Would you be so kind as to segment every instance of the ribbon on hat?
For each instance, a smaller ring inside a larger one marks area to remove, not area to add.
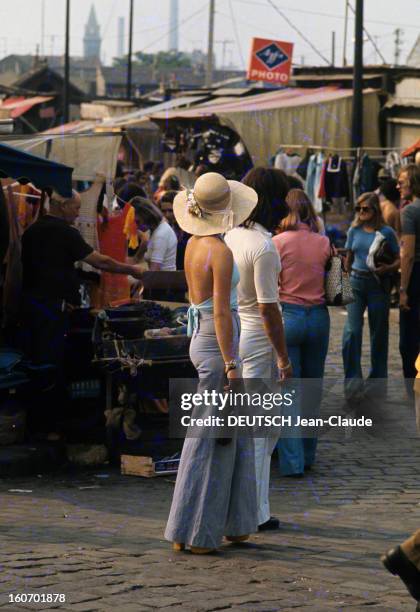
[[[187,190],[187,204],[188,212],[192,215],[201,218],[203,215],[202,210],[199,205],[195,198],[193,190],[188,189],[190,190]]]
[[[187,204],[188,212],[193,215],[199,218],[203,218],[205,214],[212,216],[219,215],[223,215],[222,223],[226,231],[233,229],[234,225],[234,212],[232,208],[232,201],[231,199],[227,208],[221,210],[207,209],[204,207],[199,205],[195,198],[193,190],[188,190],[187,200]]]

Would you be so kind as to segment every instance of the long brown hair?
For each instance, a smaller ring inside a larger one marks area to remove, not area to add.
[[[373,210],[374,214],[373,219],[368,223],[373,226],[375,230],[380,230],[385,224],[382,215],[379,198],[377,194],[373,192],[366,192],[360,196],[357,200],[357,206],[361,206],[363,204],[367,205]],[[365,222],[360,219],[360,214],[356,212],[355,218],[352,224],[352,227],[358,227],[362,226]]]
[[[289,213],[286,218],[281,221],[279,228],[279,233],[287,231],[295,231],[299,229],[299,224],[302,223],[306,224],[312,231],[318,233],[319,231],[319,221],[311,201],[305,192],[301,189],[291,189],[286,197],[286,202],[289,208]]]
[[[258,195],[258,203],[247,220],[242,224],[246,227],[250,227],[254,223],[259,223],[270,232],[274,232],[279,223],[287,214],[288,210],[285,202],[285,198],[288,191],[287,175],[279,169],[260,167],[255,167],[250,170],[242,180],[244,184],[254,189]]]
[[[400,170],[399,175],[406,174],[409,182],[410,188],[413,194],[416,198],[420,198],[420,167],[416,164],[408,164],[407,166],[403,166]]]

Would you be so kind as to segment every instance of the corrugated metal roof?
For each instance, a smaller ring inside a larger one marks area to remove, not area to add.
[[[176,108],[184,106],[188,106],[197,102],[204,100],[208,96],[182,96],[184,97],[174,98],[168,101],[132,112],[124,115],[106,120],[101,124],[104,126],[121,126],[128,122],[132,123],[137,120],[141,120],[142,118],[150,116],[151,113],[170,111]]]
[[[223,87],[212,91],[212,95],[219,96],[232,96],[239,97],[244,95],[254,90],[254,88],[250,87],[243,88]]]
[[[23,97],[13,97],[6,100],[0,105],[0,109],[7,109],[10,113],[10,118],[17,118],[25,113],[33,107],[33,106],[47,102],[53,99],[53,97],[41,96],[36,96],[27,98]]]
[[[327,74],[323,75],[315,74],[305,74],[293,75],[291,78],[296,81],[325,81],[330,80],[353,81],[353,74],[334,73],[336,74]],[[363,73],[363,79],[366,80],[380,78],[384,75],[377,73]]]
[[[290,88],[280,91],[265,93],[238,99],[234,101],[223,104],[218,104],[216,99],[214,105],[199,105],[192,109],[183,111],[174,111],[164,114],[159,112],[148,115],[153,119],[169,119],[178,117],[183,118],[197,118],[226,113],[245,112],[254,112],[279,108],[294,107],[321,103],[353,96],[352,90],[344,89],[339,89],[335,87],[322,87],[313,89],[305,88]]]

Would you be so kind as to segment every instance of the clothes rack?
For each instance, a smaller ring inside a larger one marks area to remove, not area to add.
[[[358,151],[358,150],[362,152],[367,151],[396,151],[403,150],[405,147],[384,147],[380,146],[374,147],[334,147],[326,145],[315,145],[304,143],[302,144],[282,144],[278,145],[278,148],[287,149],[287,148],[294,149],[306,149],[321,150],[342,152]]]

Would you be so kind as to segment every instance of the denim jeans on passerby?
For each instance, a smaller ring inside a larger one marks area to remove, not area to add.
[[[293,369],[294,378],[322,379],[324,374],[325,359],[328,351],[330,324],[329,312],[325,305],[304,306],[287,303],[282,303],[282,308],[288,353]],[[305,466],[309,467],[314,463],[317,443],[316,437],[307,438],[297,437],[282,437],[277,444],[279,460],[279,468],[282,475],[298,474],[303,473]],[[321,401],[322,386],[319,384],[319,398],[310,397],[311,404]],[[301,389],[304,395],[305,387]]]
[[[412,389],[412,379],[416,377],[416,373],[415,362],[420,350],[420,262],[415,262],[413,267],[407,292],[408,298],[409,310],[400,310],[400,351],[402,359],[404,376],[407,381],[407,386]]]
[[[368,308],[368,318],[370,334],[371,360],[371,366],[368,377],[370,379],[383,379],[387,378],[390,296],[381,286],[373,275],[359,276],[353,273],[350,279],[355,301],[347,306],[347,319],[343,333],[342,351],[346,384],[345,383],[346,395],[348,399],[356,392],[361,390],[361,379],[363,378],[361,364],[362,339],[363,335],[364,311]]]

